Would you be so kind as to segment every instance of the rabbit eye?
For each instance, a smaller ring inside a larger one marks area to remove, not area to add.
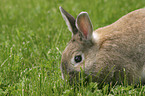
[[[84,54],[81,52],[74,54],[71,60],[71,64],[75,66],[78,66],[81,62],[85,60]]]
[[[78,56],[75,56],[74,60],[77,64],[78,63],[82,61],[82,56],[81,55],[76,55]]]

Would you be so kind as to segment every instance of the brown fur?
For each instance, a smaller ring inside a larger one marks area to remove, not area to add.
[[[95,42],[92,40],[86,40],[86,39],[82,37],[82,35],[79,30],[78,30],[77,34],[73,35],[72,38],[64,51],[62,55],[61,66],[62,72],[64,76],[68,74],[70,75],[70,80],[73,80],[74,76],[77,76],[72,72],[75,72],[75,74],[79,73],[81,70],[81,68],[84,69],[86,75],[91,75],[92,77],[92,81],[95,82],[104,83],[104,82],[108,83],[113,82],[117,82],[121,83],[125,77],[128,83],[128,84],[137,83],[138,83],[141,78],[143,83],[145,82],[145,78],[143,78],[141,74],[142,74],[145,63],[145,9],[140,9],[135,11],[134,11],[124,16],[114,23],[105,27],[101,28],[98,29],[94,31],[98,34],[99,38],[99,40]],[[75,67],[73,63],[72,65],[71,59],[77,54],[80,54],[80,52],[83,53],[85,58],[83,62],[82,62],[76,66]]]

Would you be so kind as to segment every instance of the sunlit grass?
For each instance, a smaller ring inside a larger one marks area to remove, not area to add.
[[[71,38],[71,34],[68,30],[62,17],[59,11],[59,6],[61,6],[75,17],[82,11],[87,11],[90,17],[93,24],[94,29],[107,25],[112,23],[127,13],[136,9],[145,7],[145,1],[143,0],[137,1],[139,0],[90,0],[92,1],[84,0],[79,1],[75,0],[0,0],[0,95],[13,95],[36,96],[40,95],[45,96],[50,96],[54,95],[55,96],[62,95],[66,96],[71,95],[93,96],[110,94],[111,95],[143,95],[145,90],[145,86],[140,86],[136,88],[129,86],[122,86],[117,85],[112,87],[109,92],[107,84],[102,89],[98,89],[97,83],[91,83],[87,86],[82,85],[77,88],[66,83],[61,79],[60,62],[61,58],[61,54],[70,38]]]

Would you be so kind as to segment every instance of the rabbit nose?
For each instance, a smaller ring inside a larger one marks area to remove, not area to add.
[[[61,64],[61,69],[62,71],[67,69],[68,66],[66,61],[62,61]]]
[[[67,69],[67,65],[66,64],[68,63],[64,62],[66,63],[61,63],[61,66],[60,66],[62,78],[64,81],[66,79]]]
[[[62,78],[64,81],[64,75],[62,69],[62,67],[60,66]]]

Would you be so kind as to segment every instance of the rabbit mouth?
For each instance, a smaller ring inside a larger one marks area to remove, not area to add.
[[[91,82],[98,82],[98,84],[100,87],[103,83],[104,85],[104,81],[102,80],[105,80],[106,75],[101,75],[103,74],[94,75],[98,73],[90,73],[88,74],[84,72],[72,71],[74,72],[69,72],[68,77],[69,78],[65,81],[67,81],[71,84],[70,85],[76,84],[80,84],[81,83],[82,85],[82,81],[84,85],[86,85],[90,83]],[[109,79],[111,82],[113,81],[108,78],[105,83],[107,83]]]
[[[89,75],[85,74],[85,72],[81,72],[73,71],[74,72],[69,72],[68,76],[69,74],[68,78],[69,76],[68,80],[71,85],[74,84],[79,84],[83,82],[83,84],[89,84],[87,83],[91,82]]]

